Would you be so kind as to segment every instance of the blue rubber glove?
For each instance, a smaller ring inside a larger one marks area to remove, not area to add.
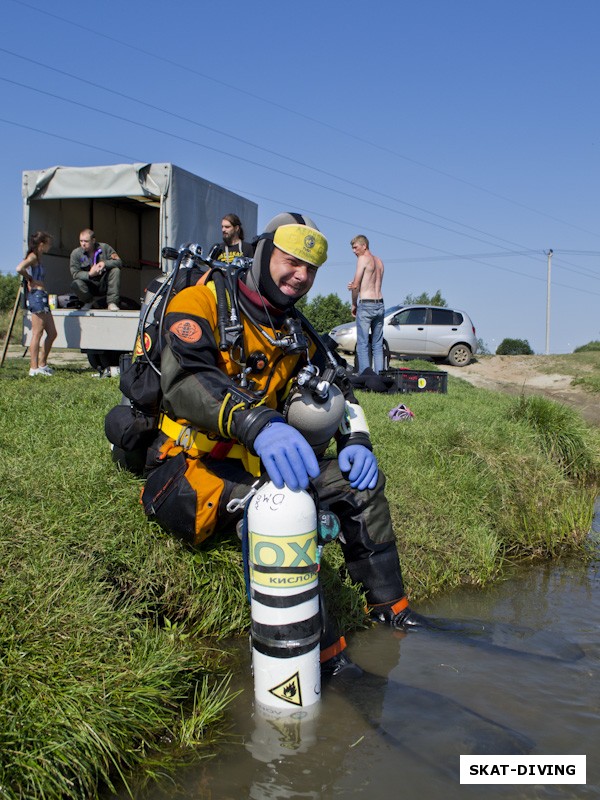
[[[378,466],[376,457],[369,449],[362,445],[349,445],[341,450],[338,457],[338,463],[342,473],[349,473],[348,478],[351,487],[360,490],[376,488],[378,474]]]
[[[270,478],[277,488],[283,488],[284,484],[293,490],[308,488],[309,478],[315,478],[321,473],[314,451],[301,433],[287,423],[279,422],[273,422],[266,425],[256,438],[254,442],[254,448]]]

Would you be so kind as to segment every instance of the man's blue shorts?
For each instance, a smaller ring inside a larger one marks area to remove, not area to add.
[[[27,300],[27,306],[31,313],[50,313],[48,293],[42,289],[35,289],[28,293]]]

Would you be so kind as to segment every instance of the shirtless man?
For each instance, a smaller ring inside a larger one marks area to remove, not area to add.
[[[366,236],[358,235],[351,240],[351,247],[358,260],[354,279],[347,285],[352,294],[352,313],[357,319],[357,373],[360,374],[371,366],[371,356],[373,363],[373,369],[377,375],[383,368],[383,337],[384,303],[382,296],[382,285],[384,269],[383,261],[369,251],[369,242]],[[360,303],[357,302],[360,295]]]

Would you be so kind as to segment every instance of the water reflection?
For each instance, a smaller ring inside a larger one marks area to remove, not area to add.
[[[417,609],[431,616],[482,619],[492,623],[488,640],[474,641],[466,637],[419,632],[401,635],[380,626],[360,633],[350,640],[350,655],[369,673],[362,681],[350,680],[323,688],[323,702],[310,716],[268,717],[254,709],[247,644],[241,648],[243,694],[232,710],[232,725],[240,739],[220,748],[216,757],[178,774],[176,784],[135,794],[141,800],[172,798],[291,800],[361,797],[377,800],[424,797],[428,800],[489,797],[516,798],[600,798],[600,561],[590,565],[568,562],[528,568],[486,591],[460,591]],[[556,785],[460,786],[458,776],[459,754],[478,753],[587,754],[587,786]]]

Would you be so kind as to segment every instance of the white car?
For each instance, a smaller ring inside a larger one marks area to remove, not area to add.
[[[436,306],[410,305],[404,306],[400,305],[386,309],[384,320],[384,351],[385,361],[389,360],[389,355],[404,355],[428,357],[433,360],[446,359],[451,365],[460,367],[468,365],[477,350],[476,330],[467,312]],[[341,350],[355,355],[357,338],[355,321],[334,327],[329,334]]]

